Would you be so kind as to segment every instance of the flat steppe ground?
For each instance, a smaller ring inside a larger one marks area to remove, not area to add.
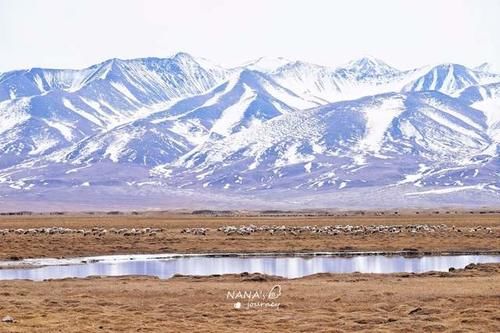
[[[0,281],[0,318],[9,315],[15,318],[15,323],[0,323],[0,332],[284,332],[350,332],[355,331],[378,332],[500,332],[500,265],[478,265],[454,272],[414,274],[321,274],[293,280],[250,274],[203,277],[186,276],[163,280],[141,277],[71,279],[39,282],[23,281]],[[380,216],[371,213],[342,216],[208,216],[184,214],[94,215],[83,214],[75,215],[0,216],[0,229],[24,229],[55,226],[76,229],[107,228],[164,228],[154,235],[92,234],[70,234],[38,235],[10,233],[0,236],[0,260],[35,257],[65,257],[110,254],[153,253],[167,252],[184,253],[219,252],[363,251],[396,251],[414,249],[420,252],[447,252],[500,251],[500,215],[484,213],[398,213],[387,212]],[[249,235],[226,234],[216,229],[222,226],[251,224],[296,226],[317,225],[408,225],[412,224],[447,225],[446,231],[427,233],[389,233],[324,235],[307,233],[293,234],[256,233]],[[241,309],[234,309],[234,300],[226,298],[228,291],[267,291],[279,283],[283,294],[277,299],[280,308],[245,308],[246,299]],[[207,235],[195,235],[181,232],[184,228],[208,228]],[[482,231],[472,231],[480,225]]]
[[[476,214],[464,213],[439,213],[402,214],[386,213],[377,216],[374,214],[338,216],[253,216],[208,216],[185,214],[101,215],[69,215],[0,216],[0,229],[25,229],[57,226],[79,230],[89,230],[95,227],[122,229],[160,228],[164,230],[155,235],[125,236],[121,234],[92,235],[74,234],[35,235],[10,233],[0,237],[0,261],[14,257],[67,257],[110,254],[155,253],[245,252],[280,252],[343,251],[399,251],[406,248],[435,252],[454,251],[463,251],[500,250],[500,213]],[[257,226],[270,225],[300,226],[357,225],[410,225],[415,224],[438,225],[445,224],[448,228],[448,232],[422,233],[380,233],[356,235],[350,234],[341,234],[333,236],[305,233],[297,235],[277,233],[273,235],[266,232],[256,233],[249,235],[227,234],[216,230],[220,227],[230,225],[237,226],[253,224]],[[206,236],[182,233],[183,228],[209,228]],[[478,226],[491,228],[492,232],[468,232]]]

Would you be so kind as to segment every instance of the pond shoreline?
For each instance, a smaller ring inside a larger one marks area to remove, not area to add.
[[[441,256],[474,255],[500,255],[500,250],[453,251],[419,251],[404,250],[400,251],[332,251],[310,252],[224,252],[182,253],[177,253],[125,254],[107,255],[59,258],[29,258],[17,260],[6,260],[0,261],[0,269],[17,268],[31,268],[55,265],[68,265],[82,263],[94,262],[106,260],[136,260],[140,259],[144,260],[167,259],[171,259],[189,257],[289,257],[317,257],[321,256],[328,257],[343,257],[366,256],[397,256],[413,258],[414,257]]]

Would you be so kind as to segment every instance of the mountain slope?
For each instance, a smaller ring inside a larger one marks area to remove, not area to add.
[[[403,181],[406,176],[404,170],[418,170],[420,163],[429,164],[433,167],[472,164],[474,156],[482,154],[491,143],[489,138],[484,132],[485,120],[480,113],[443,94],[427,92],[423,93],[399,94],[392,93],[363,98],[355,101],[341,102],[305,111],[286,114],[270,120],[257,127],[244,130],[221,140],[204,143],[174,163],[158,167],[154,172],[158,175],[165,171],[171,184],[182,184],[195,187],[199,186],[248,190],[261,188],[314,187],[333,186],[340,189],[349,186],[382,186]]]
[[[473,86],[466,89],[461,93],[460,98],[461,99],[475,108],[483,112],[487,119],[488,133],[496,144],[500,144],[500,82],[483,85]]]
[[[274,82],[264,74],[255,71],[243,70],[239,75],[217,87],[205,94],[183,100],[162,111],[112,129],[102,134],[90,138],[79,143],[63,156],[57,154],[56,161],[69,161],[73,163],[88,163],[106,160],[117,162],[137,163],[152,167],[162,163],[170,162],[206,140],[221,138],[266,121],[277,116],[317,105],[303,100]]]
[[[64,101],[58,98],[58,103],[45,104],[48,100],[39,96],[34,96],[0,102],[0,168],[8,167],[19,163],[28,158],[46,155],[91,135],[100,130],[100,126],[94,122],[92,118],[72,111],[64,106]]]
[[[281,86],[266,75],[255,71],[243,70],[237,76],[205,95],[186,100],[175,105],[164,113],[155,114],[158,122],[165,113],[166,119],[173,120],[180,126],[189,122],[201,125],[200,129],[206,132],[210,132],[222,136],[226,136],[256,123],[262,122],[279,115],[320,105],[313,101],[305,100],[291,91]]]
[[[224,80],[227,74],[225,70],[204,60],[198,60],[185,53],[179,53],[168,59],[151,58],[128,60],[113,59],[80,71],[70,70],[48,70],[38,69],[10,72],[2,75],[0,79],[0,98],[6,99],[0,103],[0,141],[1,167],[6,167],[27,159],[48,154],[76,143],[92,135],[96,135],[125,123],[131,122],[163,109],[177,100],[205,92]]]

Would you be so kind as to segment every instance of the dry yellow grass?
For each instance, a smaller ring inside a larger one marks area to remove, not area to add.
[[[196,278],[184,277],[167,280],[131,277],[52,281],[35,283],[26,281],[0,282],[0,315],[12,315],[18,322],[11,324],[0,323],[0,331],[5,332],[215,332],[349,332],[357,331],[372,332],[500,332],[500,265],[487,265],[474,269],[450,273],[374,275],[353,274],[341,275],[324,274],[295,280],[274,280],[263,277],[260,281],[253,281],[247,277],[233,276]],[[233,309],[234,300],[227,300],[227,292],[234,290],[268,290],[276,284],[280,284],[283,292],[277,300],[280,304],[279,308]]]
[[[79,234],[49,235],[0,235],[0,260],[12,257],[62,257],[113,254],[176,252],[188,253],[205,252],[237,252],[308,251],[369,250],[398,251],[405,248],[413,248],[423,251],[455,251],[500,250],[500,214],[471,215],[467,214],[438,215],[430,214],[389,216],[297,217],[290,216],[280,217],[209,217],[203,216],[150,214],[135,216],[62,216],[0,217],[0,228],[28,228],[58,226],[77,229],[97,226],[121,228],[162,227],[165,231],[154,236],[140,236],[126,237],[121,235],[85,236]],[[295,235],[270,235],[266,233],[253,234],[248,236],[228,235],[215,231],[219,226],[248,224],[263,225],[326,225],[343,224],[360,225],[383,224],[445,224],[465,228],[475,226],[492,227],[493,233],[460,233],[454,232],[430,234],[378,234],[358,236],[348,235],[327,236],[306,234]],[[211,229],[206,237],[180,233],[182,229],[188,227],[205,227]]]
[[[369,274],[319,275],[293,280],[276,279],[261,276],[179,277],[168,280],[134,277],[75,279],[39,282],[21,281],[0,281],[0,317],[10,315],[16,319],[15,324],[0,323],[0,332],[265,332],[500,332],[500,265],[482,265],[473,269],[448,273],[373,275]],[[186,215],[151,214],[135,216],[64,216],[0,217],[0,228],[24,228],[58,226],[77,229],[101,226],[108,228],[161,227],[166,231],[155,236],[134,236],[108,235],[101,237],[74,235],[49,235],[39,236],[17,235],[0,236],[0,258],[19,257],[51,257],[150,252],[203,252],[288,251],[381,250],[390,251],[412,248],[428,251],[500,250],[500,215],[477,214],[410,214],[398,216],[293,217],[209,217]],[[377,234],[361,236],[287,235],[254,234],[247,236],[228,236],[215,230],[221,225],[262,224],[308,225],[359,224],[417,224],[451,224],[463,228],[480,225],[492,228],[493,232],[476,234],[451,232],[434,234]],[[233,309],[234,301],[226,299],[227,290],[268,290],[275,284],[281,285],[280,309]],[[207,236],[186,235],[179,232],[185,227],[205,227],[210,229]]]

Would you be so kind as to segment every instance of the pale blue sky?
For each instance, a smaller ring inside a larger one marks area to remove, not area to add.
[[[487,61],[500,63],[500,1],[496,0],[336,0],[88,0],[0,0],[0,71],[31,67],[80,68],[114,57],[127,58],[150,56],[166,57],[178,51],[183,51],[210,59],[228,67],[262,56],[280,56],[334,66],[363,55],[373,55],[401,69],[442,62],[457,62],[472,66]]]

